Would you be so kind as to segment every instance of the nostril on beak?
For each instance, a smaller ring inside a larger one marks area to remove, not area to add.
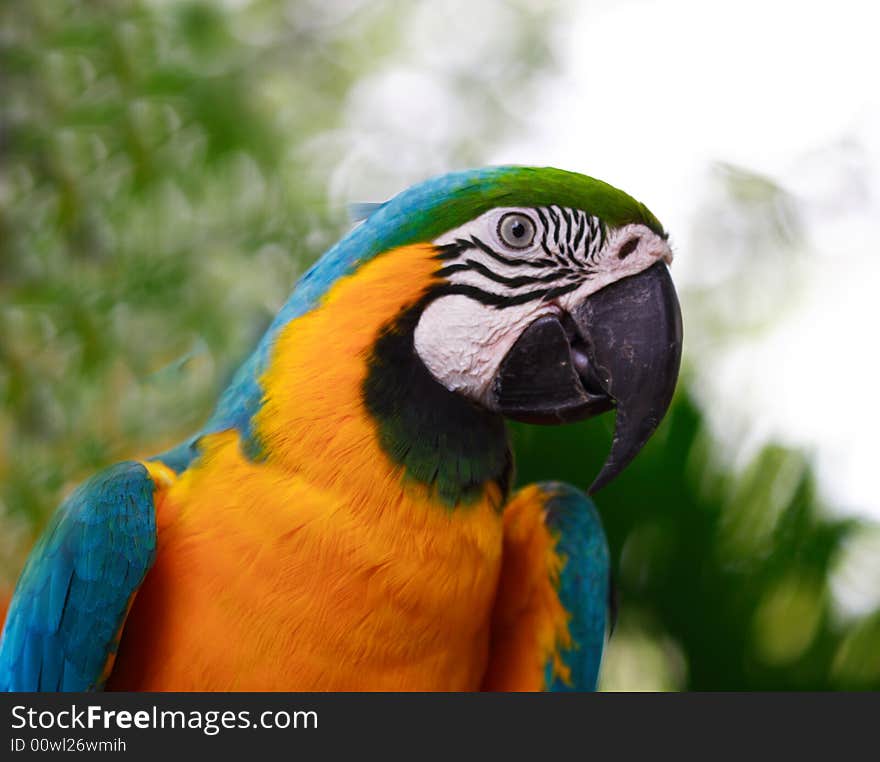
[[[636,250],[641,240],[638,236],[630,239],[623,244],[619,250],[617,255],[620,260],[624,259]]]

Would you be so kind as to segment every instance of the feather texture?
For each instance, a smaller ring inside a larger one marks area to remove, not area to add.
[[[609,556],[604,532],[592,502],[579,490],[560,483],[543,483],[525,487],[516,494],[505,509],[503,563],[493,616],[491,656],[483,688],[490,690],[516,690],[589,691],[595,689],[606,635],[609,575]]]
[[[153,496],[156,485],[146,465],[135,462],[123,462],[101,472],[75,490],[60,507],[28,559],[10,605],[0,646],[0,690],[33,691],[89,690],[101,687],[111,665],[121,627],[132,598],[154,560],[156,545],[156,529]]]

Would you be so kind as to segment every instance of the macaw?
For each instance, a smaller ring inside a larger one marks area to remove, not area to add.
[[[664,228],[644,205],[602,181],[557,169],[506,166],[452,173],[412,187],[385,203],[367,207],[364,220],[309,269],[223,395],[203,430],[158,457],[117,463],[85,482],[63,502],[29,556],[10,605],[0,645],[0,688],[7,690],[594,690],[608,624],[609,552],[598,514],[589,497],[574,487],[553,483],[529,485],[510,495],[513,461],[504,419],[546,424],[572,422],[617,409],[612,449],[591,490],[609,483],[635,456],[665,415],[677,380],[682,342],[681,314],[668,268],[672,255]]]

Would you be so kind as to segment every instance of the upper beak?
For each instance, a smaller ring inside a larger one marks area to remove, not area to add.
[[[545,316],[529,325],[501,363],[493,388],[494,400],[500,412],[515,420],[546,424],[569,422],[588,418],[616,407],[616,428],[609,456],[590,488],[591,493],[606,485],[631,462],[658,426],[670,403],[679,373],[682,344],[682,324],[679,302],[666,264],[659,261],[641,273],[620,280],[592,294],[563,317]]]

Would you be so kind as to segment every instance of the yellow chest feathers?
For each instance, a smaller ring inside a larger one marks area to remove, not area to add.
[[[379,504],[361,505],[349,492],[318,488],[276,467],[244,460],[233,434],[213,436],[202,467],[185,474],[160,498],[159,551],[156,563],[137,598],[124,647],[138,654],[136,675],[118,674],[115,687],[290,690],[359,689],[477,689],[486,668],[490,618],[500,567],[503,526],[491,499],[451,512],[424,501],[421,486],[406,487]]]

